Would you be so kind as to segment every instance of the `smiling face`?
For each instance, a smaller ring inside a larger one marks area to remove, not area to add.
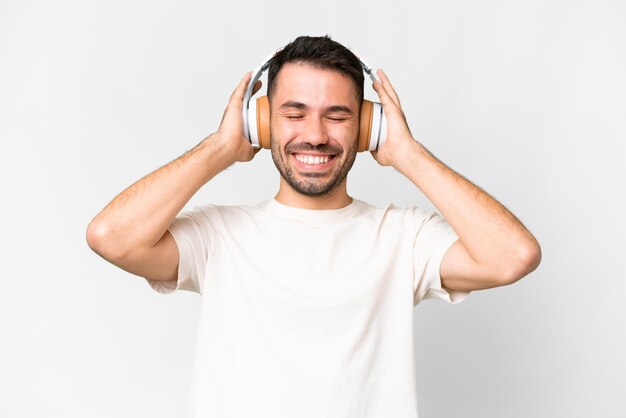
[[[292,192],[309,197],[326,197],[335,196],[338,200],[346,198],[346,177],[356,158],[356,154],[360,106],[354,82],[350,78],[335,70],[315,68],[309,64],[295,63],[287,63],[280,69],[270,103],[270,114],[271,150],[272,158],[281,175],[280,194],[287,200],[293,200]]]

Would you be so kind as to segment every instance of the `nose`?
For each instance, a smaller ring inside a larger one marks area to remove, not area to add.
[[[320,118],[314,117],[307,118],[304,134],[304,140],[309,143],[313,145],[322,144],[328,142],[328,138],[325,127],[323,123]]]

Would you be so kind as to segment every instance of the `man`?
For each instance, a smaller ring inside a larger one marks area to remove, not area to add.
[[[380,99],[388,124],[386,141],[372,155],[382,166],[391,166],[411,180],[444,216],[417,208],[376,207],[346,194],[347,175],[355,159],[364,76],[357,57],[329,37],[299,37],[274,56],[268,75],[272,158],[281,175],[277,196],[253,206],[223,206],[209,204],[178,214],[199,188],[232,163],[250,161],[257,152],[242,133],[242,100],[251,76],[248,72],[232,94],[218,130],[185,154],[130,186],[101,211],[88,226],[87,236],[90,247],[113,264],[147,279],[152,288],[165,294],[181,288],[202,294],[202,304],[191,415],[201,417],[417,417],[412,325],[413,307],[425,298],[438,298],[457,304],[472,291],[510,284],[534,270],[540,262],[540,247],[528,230],[497,201],[443,164],[412,137],[395,90],[382,70],[373,86]]]

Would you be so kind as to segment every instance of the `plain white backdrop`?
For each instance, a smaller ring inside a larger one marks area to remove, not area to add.
[[[2,230],[0,234],[0,417],[186,417],[200,297],[188,291],[159,296],[143,280],[108,263],[88,248],[85,237],[88,222],[117,194],[143,176],[181,155],[217,128],[229,96],[245,72],[298,35],[330,35],[376,67],[383,67],[398,92],[413,134],[440,159],[494,196],[521,219],[542,244],[543,261],[536,271],[512,286],[476,292],[458,306],[429,300],[415,307],[415,335],[420,416],[424,418],[579,417],[624,417],[626,385],[626,308],[622,301],[626,286],[623,257],[625,228],[626,4],[620,0],[528,1],[420,1],[388,2],[355,0],[302,2],[114,1],[0,1],[0,181]],[[187,203],[252,204],[276,194],[279,176],[268,151],[262,151],[249,163],[235,165],[212,179]],[[433,207],[416,187],[392,168],[379,166],[367,152],[359,155],[348,177],[348,194],[373,203]],[[366,98],[377,100],[370,82],[366,82]]]

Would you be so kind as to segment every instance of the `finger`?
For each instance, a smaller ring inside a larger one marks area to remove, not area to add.
[[[245,94],[246,89],[251,77],[252,71],[247,72],[231,95],[230,102],[242,102]]]
[[[399,98],[396,92],[385,73],[384,73],[382,69],[378,69],[377,73],[385,89],[389,94],[393,101],[400,107],[401,107]]]
[[[377,70],[377,74],[385,90],[389,95],[396,105],[401,106],[399,98],[396,92],[388,78],[382,69]]]
[[[381,103],[383,107],[388,106],[397,106],[397,105],[390,96],[380,81],[376,80],[373,84],[373,88],[377,93],[381,101]]]
[[[220,124],[220,129],[224,123],[224,122],[229,114],[229,110],[237,109],[241,111],[243,104],[243,98],[245,94],[245,91],[250,80],[252,72],[251,71],[246,73],[238,85],[232,93],[230,97],[229,101],[223,113],[222,118]]]
[[[386,116],[387,116],[388,120],[391,113],[392,112],[399,114],[402,119],[407,123],[406,117],[400,106],[394,101],[388,92],[380,81],[376,80],[373,84],[374,89],[378,94]]]

